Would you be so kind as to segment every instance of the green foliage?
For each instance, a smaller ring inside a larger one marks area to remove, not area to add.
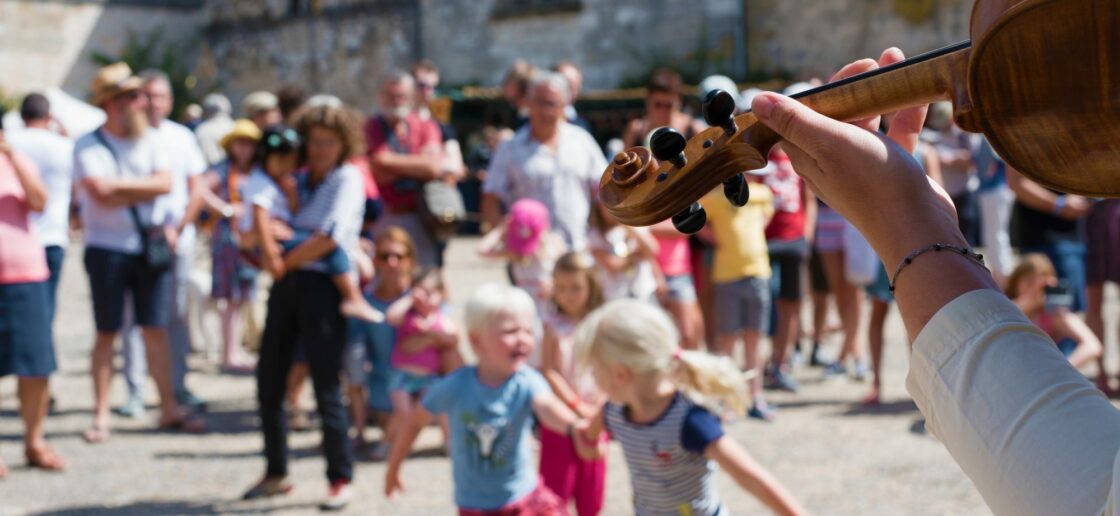
[[[180,41],[167,41],[162,31],[154,30],[144,36],[129,30],[127,42],[119,55],[111,55],[96,51],[90,54],[90,60],[95,64],[101,66],[123,61],[131,67],[135,74],[150,69],[158,69],[167,74],[170,80],[174,99],[174,105],[171,117],[176,120],[187,105],[199,102],[200,96],[206,92],[198,86],[198,79],[192,73],[192,66],[188,60],[194,55],[193,49],[198,47],[190,38]]]

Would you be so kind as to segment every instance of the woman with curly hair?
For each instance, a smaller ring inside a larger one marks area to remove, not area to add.
[[[341,509],[351,500],[352,456],[348,441],[349,418],[342,402],[340,374],[346,348],[346,321],[339,309],[341,296],[321,258],[339,248],[352,252],[356,250],[364,211],[363,181],[360,172],[347,160],[364,152],[364,146],[359,117],[344,107],[318,106],[295,113],[293,125],[303,141],[302,160],[304,167],[297,179],[298,209],[291,218],[292,232],[311,233],[309,238],[283,255],[282,265],[272,270],[277,279],[271,290],[257,371],[258,399],[267,466],[265,477],[245,494],[246,499],[287,494],[293,487],[287,480],[287,438],[283,410],[287,377],[297,343],[307,343],[304,349],[315,389],[316,404],[322,423],[322,449],[327,461],[329,493],[323,509]]]

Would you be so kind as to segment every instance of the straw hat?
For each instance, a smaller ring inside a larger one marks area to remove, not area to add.
[[[97,73],[91,84],[91,103],[100,106],[105,102],[123,93],[138,90],[142,87],[143,83],[142,79],[133,75],[130,67],[125,62],[119,62],[101,68]]]
[[[234,124],[233,129],[220,140],[220,146],[228,152],[229,146],[234,140],[242,138],[251,140],[255,143],[261,138],[262,132],[255,123],[247,119],[237,119]]]

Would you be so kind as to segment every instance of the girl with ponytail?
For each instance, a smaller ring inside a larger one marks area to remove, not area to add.
[[[633,300],[617,300],[592,313],[577,331],[577,349],[581,362],[590,367],[597,384],[610,400],[583,438],[589,443],[597,442],[599,432],[604,430],[621,443],[630,474],[636,514],[727,514],[727,510],[715,489],[714,474],[718,463],[736,482],[778,514],[800,514],[805,512],[789,492],[736,442],[724,435],[718,413],[727,409],[740,414],[750,400],[746,390],[748,377],[727,358],[681,349],[679,335],[669,315],[651,304]]]

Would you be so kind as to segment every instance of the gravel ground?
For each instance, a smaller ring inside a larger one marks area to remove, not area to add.
[[[256,427],[253,378],[216,374],[216,367],[199,354],[191,358],[195,369],[187,381],[194,391],[209,402],[210,433],[196,437],[152,432],[153,422],[114,418],[114,435],[108,443],[94,446],[84,444],[80,435],[90,422],[92,404],[87,356],[92,342],[92,317],[79,247],[69,252],[60,293],[61,304],[56,329],[56,351],[62,368],[51,379],[58,410],[46,423],[50,442],[70,463],[65,474],[51,474],[25,469],[22,457],[21,426],[15,412],[15,380],[0,380],[0,454],[13,470],[0,484],[0,514],[107,514],[312,513],[325,492],[324,463],[317,451],[318,433],[292,434],[292,477],[297,487],[290,497],[262,502],[240,502],[237,497],[263,473],[262,442]],[[779,407],[778,419],[769,423],[740,420],[727,423],[726,430],[782,481],[815,514],[988,514],[978,493],[940,444],[921,431],[921,415],[905,394],[906,339],[896,312],[888,322],[884,404],[871,410],[858,404],[868,385],[845,380],[821,381],[819,369],[804,369],[795,373],[804,386],[800,394],[770,394]],[[408,491],[392,503],[381,495],[384,465],[365,461],[357,466],[355,480],[358,496],[347,512],[354,514],[453,514],[449,460],[435,452],[439,444],[438,432],[430,428],[420,437],[419,454],[403,467]],[[451,245],[448,276],[454,301],[461,302],[473,288],[487,281],[504,281],[504,270],[497,264],[474,259],[471,240],[458,240]],[[606,514],[626,514],[630,509],[630,489],[620,449],[614,444],[609,460]],[[760,513],[762,507],[721,473],[719,483],[722,494],[737,514]],[[119,404],[125,397],[124,382],[118,378],[113,383],[112,400]],[[827,350],[836,352],[835,335]]]

